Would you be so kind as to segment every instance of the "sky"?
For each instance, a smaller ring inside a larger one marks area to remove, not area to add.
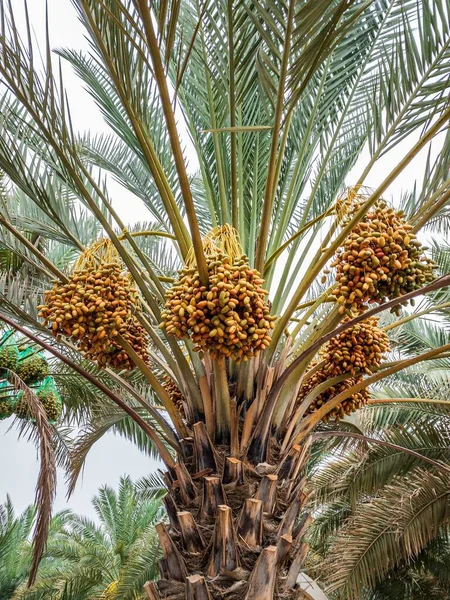
[[[121,475],[127,474],[136,479],[147,474],[157,468],[158,464],[142,454],[128,441],[113,435],[106,435],[93,449],[87,459],[82,479],[68,502],[65,496],[64,474],[58,472],[58,489],[55,506],[55,510],[69,507],[75,511],[96,518],[90,501],[100,485],[108,484],[116,488]],[[17,431],[13,428],[9,430],[12,419],[0,423],[0,503],[4,501],[7,492],[19,512],[33,502],[38,470],[36,448],[24,439],[17,440]],[[70,0],[48,0],[49,27],[52,49],[63,47],[79,50],[87,50],[88,46],[81,26]],[[70,99],[72,117],[75,128],[81,131],[88,131],[92,134],[106,132],[107,128],[102,122],[101,116],[90,97],[80,84],[68,65],[63,65],[65,85]],[[124,221],[130,225],[137,221],[149,219],[150,215],[145,207],[114,182],[110,182],[109,190],[115,207]],[[423,170],[426,155],[422,152],[408,167],[388,190],[386,198],[398,199],[404,191],[412,188],[415,179]],[[42,41],[45,30],[45,0],[30,0],[28,4],[31,23],[37,39]],[[366,185],[375,188],[384,178],[395,164],[392,154],[388,154],[379,161],[366,180]],[[347,185],[357,180],[368,157],[368,152],[364,152],[348,177]],[[23,25],[22,0],[12,0],[17,23]],[[409,138],[394,149],[397,157],[414,143],[415,139]],[[186,137],[183,142],[187,148],[187,154],[191,169],[195,169],[195,162],[189,141]]]

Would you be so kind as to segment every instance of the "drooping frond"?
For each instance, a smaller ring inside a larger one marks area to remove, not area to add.
[[[373,587],[382,576],[402,558],[412,558],[434,537],[438,534],[439,528],[448,523],[449,515],[449,476],[443,473],[436,475],[418,469],[407,478],[401,478],[385,488],[382,495],[361,506],[345,527],[339,532],[329,552],[326,570],[330,573],[329,580],[330,589],[344,588],[349,598],[359,598],[359,591],[365,587]]]

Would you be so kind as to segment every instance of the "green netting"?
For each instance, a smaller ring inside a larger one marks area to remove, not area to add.
[[[0,380],[0,400],[2,400],[6,398],[8,398],[15,395],[15,390],[11,383],[10,383],[6,380]]]
[[[31,357],[40,353],[40,350],[36,348],[28,346],[22,345],[19,347],[19,351],[20,359],[21,361],[27,358]]]
[[[46,376],[44,380],[40,382],[40,384],[35,386],[35,389],[36,387],[38,393],[41,392],[50,391],[54,392],[59,395],[58,389],[57,388],[53,377],[51,376]]]
[[[33,389],[45,410],[47,417],[51,423],[56,422],[61,415],[62,411],[62,400],[52,377],[48,376],[37,386],[34,386]],[[18,396],[18,400],[14,410],[15,414],[20,418],[33,421],[32,413],[24,396],[24,392],[20,392]]]
[[[19,351],[16,344],[12,341],[5,341],[4,343],[0,342],[0,375],[4,369],[8,369],[14,371],[16,371],[18,365],[19,357]]]
[[[29,347],[26,347],[20,351],[19,357],[19,361],[16,372],[27,385],[32,385],[43,381],[50,373],[48,362],[42,354]]]
[[[37,394],[46,412],[48,418],[50,422],[56,422],[61,415],[62,411],[62,399],[57,389],[53,377],[47,377],[41,385]]]

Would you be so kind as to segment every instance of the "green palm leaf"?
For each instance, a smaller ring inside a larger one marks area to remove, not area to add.
[[[402,557],[414,557],[437,533],[439,528],[448,522],[449,514],[449,479],[447,475],[436,476],[418,469],[406,479],[400,479],[386,487],[382,495],[367,505],[362,505],[360,509],[339,534],[330,550],[329,559],[331,565],[338,553],[340,566],[330,575],[330,590],[344,587],[349,597],[358,597],[358,589],[374,585],[379,577],[386,573]]]

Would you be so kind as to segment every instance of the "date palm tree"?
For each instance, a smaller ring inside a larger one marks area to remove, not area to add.
[[[71,458],[72,487],[92,443],[113,426],[159,456],[165,465],[166,507],[170,523],[156,526],[163,553],[160,582],[146,586],[148,599],[242,598],[247,600],[302,597],[296,582],[308,550],[303,534],[311,518],[304,509],[308,494],[304,471],[312,436],[321,420],[340,411],[345,401],[362,404],[368,386],[424,360],[435,361],[450,349],[447,342],[363,372],[342,372],[321,380],[297,401],[301,386],[316,381],[324,365],[319,349],[378,313],[399,307],[416,296],[429,295],[421,313],[446,312],[448,268],[436,273],[436,282],[417,274],[423,266],[419,259],[377,298],[369,296],[373,283],[345,279],[344,250],[363,263],[370,250],[355,251],[365,237],[354,234],[391,215],[379,199],[420,152],[428,150],[424,172],[405,198],[405,227],[415,235],[425,226],[446,229],[449,182],[449,3],[444,0],[266,0],[191,1],[73,0],[90,43],[88,53],[58,50],[60,59],[70,63],[102,113],[111,134],[92,137],[74,129],[63,79],[47,36],[42,53],[37,52],[26,11],[24,36],[18,30],[16,8],[7,2],[1,6],[0,65],[1,96],[0,163],[6,187],[0,221],[5,271],[1,283],[1,320],[47,350],[55,358],[64,386],[78,389],[78,400],[72,393],[69,408],[86,427]],[[55,457],[45,420],[31,391],[28,396],[42,445],[39,512],[31,582],[35,577],[50,517]],[[106,303],[64,305],[71,289],[87,294],[83,282],[93,277],[88,300],[120,280],[123,315],[112,311],[86,332],[82,308],[103,311]],[[382,254],[390,248],[389,267],[371,261],[382,282],[390,281],[391,269],[400,270],[413,238],[405,229],[386,226],[391,242],[379,233],[373,243]],[[149,222],[128,227],[116,210],[112,180],[149,210]],[[378,178],[373,169],[384,155],[392,160],[388,173]],[[66,311],[56,318],[49,307],[52,302]],[[328,270],[335,255],[340,279]],[[400,326],[411,317],[401,312]],[[82,325],[68,329],[72,318]]]

